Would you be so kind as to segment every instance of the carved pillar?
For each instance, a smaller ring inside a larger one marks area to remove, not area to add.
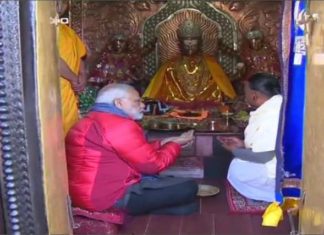
[[[35,104],[27,108],[27,104],[34,98],[32,93],[30,97],[23,96],[32,89],[34,73],[33,68],[33,33],[35,29],[31,21],[32,9],[33,2],[27,3],[21,3],[17,1],[0,1],[0,130],[1,184],[2,200],[6,225],[6,233],[11,234],[43,234],[47,232],[46,219],[43,205],[44,201],[42,190],[40,164],[39,164],[37,143],[32,138],[37,137],[37,127],[35,128],[36,123],[32,123],[36,110]],[[26,61],[24,66],[22,62],[23,56]]]

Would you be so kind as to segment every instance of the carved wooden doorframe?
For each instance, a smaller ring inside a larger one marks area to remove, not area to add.
[[[72,230],[69,218],[69,205],[66,164],[60,102],[58,67],[58,55],[56,41],[56,26],[54,21],[56,16],[55,7],[55,1],[0,1],[0,166],[1,170],[0,181],[2,209],[3,225],[1,233],[12,234],[71,234]]]
[[[34,63],[34,40],[33,35],[35,31],[32,6],[33,2],[17,1],[0,1],[0,128],[1,182],[1,192],[3,207],[3,212],[6,228],[6,233],[11,234],[21,233],[22,234],[42,234],[47,233],[47,227],[42,186],[42,175],[37,128],[37,108],[35,104],[35,72],[33,67]],[[27,62],[22,64],[22,59]]]
[[[324,84],[323,74],[324,72],[324,42],[323,38],[324,30],[324,6],[322,2],[318,1],[308,1],[309,6],[304,14],[305,20],[303,27],[305,27],[306,41],[308,43],[307,52],[307,64],[306,87],[305,121],[304,132],[303,178],[302,186],[304,199],[300,206],[300,228],[299,230],[300,234],[324,234],[324,207],[323,203],[324,189],[320,186],[323,184],[324,156],[324,146],[323,142],[324,134],[324,121],[323,116],[324,96],[322,91]]]

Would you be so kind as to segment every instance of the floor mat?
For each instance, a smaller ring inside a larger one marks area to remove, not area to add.
[[[237,214],[263,214],[263,213],[269,204],[268,202],[260,201],[249,199],[245,197],[238,192],[232,187],[228,181],[225,181],[226,192],[227,200],[229,207],[230,213]]]

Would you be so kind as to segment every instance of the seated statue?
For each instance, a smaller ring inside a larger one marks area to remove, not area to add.
[[[141,58],[139,54],[133,52],[129,47],[129,43],[126,37],[122,34],[116,34],[112,39],[101,55],[99,61],[96,65],[95,69],[91,72],[90,82],[99,84],[99,87],[103,86],[110,83],[119,83],[134,84],[139,80],[141,72],[139,72],[141,63]]]
[[[266,72],[280,77],[280,65],[278,56],[276,52],[268,45],[264,41],[264,37],[263,33],[259,30],[251,30],[246,34],[246,38],[249,44],[243,52],[243,59],[245,63],[246,68],[246,73],[243,79],[247,79],[254,74],[262,72]]]
[[[94,68],[90,73],[89,83],[84,92],[79,95],[79,106],[81,115],[86,114],[92,106],[96,98],[98,89],[99,89],[107,84],[114,83],[121,83],[130,84],[139,89],[140,82],[142,74],[142,58],[140,53],[138,53],[138,48],[132,48],[126,36],[122,34],[115,34],[112,38],[102,52]]]
[[[203,105],[218,104],[225,99],[231,98],[235,98],[236,93],[229,79],[223,70],[214,58],[209,55],[203,55],[201,51],[202,35],[201,28],[191,20],[185,20],[179,27],[177,31],[181,56],[167,61],[157,72],[144,93],[143,97],[161,100],[166,103],[181,107],[194,108]]]

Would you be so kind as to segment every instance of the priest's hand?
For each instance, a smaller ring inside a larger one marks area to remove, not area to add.
[[[245,146],[244,141],[241,139],[237,137],[226,137],[220,136],[216,138],[218,139],[217,140],[221,142],[222,146],[226,149],[230,151],[232,151],[238,148],[244,148]]]

